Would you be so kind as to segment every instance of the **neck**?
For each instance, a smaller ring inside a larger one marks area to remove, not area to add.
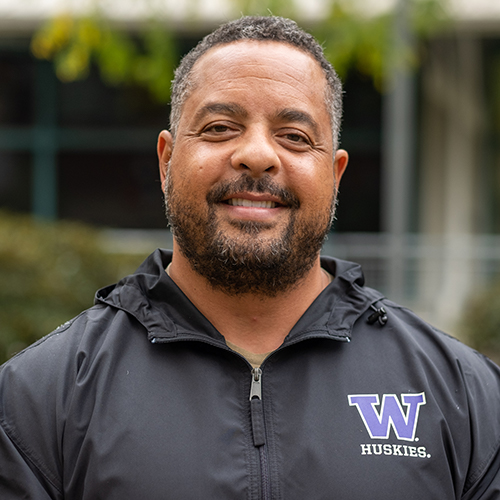
[[[245,294],[233,296],[211,287],[207,280],[192,269],[188,261],[175,244],[172,262],[169,268],[169,275],[197,308],[229,342],[254,353],[262,353],[269,352],[278,348],[295,324],[315,299],[329,283],[329,277],[321,270],[319,256],[311,270],[288,292],[272,297],[259,294]]]

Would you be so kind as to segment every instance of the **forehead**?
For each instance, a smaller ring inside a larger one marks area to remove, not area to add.
[[[285,42],[264,40],[246,40],[238,40],[225,44],[221,44],[211,48],[198,59],[193,68],[193,72],[199,76],[209,68],[218,69],[214,66],[230,64],[238,62],[241,57],[245,59],[251,64],[265,64],[266,60],[271,60],[275,63],[275,56],[285,64],[275,67],[276,71],[287,71],[285,69],[289,59],[295,61],[303,71],[308,66],[317,70],[317,77],[325,83],[323,72],[318,62],[311,54]]]
[[[296,102],[299,106],[318,107],[329,115],[326,105],[327,85],[326,78],[320,64],[308,53],[283,42],[243,40],[214,47],[202,56],[194,65],[191,76],[191,88],[185,103],[207,99],[218,99],[222,93],[242,96],[241,90],[255,90],[254,101],[273,95],[278,102],[280,97]]]

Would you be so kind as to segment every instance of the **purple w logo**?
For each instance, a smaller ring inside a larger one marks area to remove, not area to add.
[[[350,406],[356,406],[363,421],[369,433],[371,438],[388,439],[391,425],[394,430],[397,438],[401,440],[414,441],[420,407],[426,403],[424,392],[419,394],[401,394],[403,405],[407,407],[406,413],[404,412],[401,404],[396,395],[392,394],[384,394],[380,411],[379,413],[375,407],[379,405],[379,397],[377,394],[358,395],[349,395],[348,397]]]

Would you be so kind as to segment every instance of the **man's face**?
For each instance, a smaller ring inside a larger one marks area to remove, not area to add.
[[[273,295],[290,288],[313,266],[332,219],[335,202],[335,188],[347,164],[347,154],[340,150],[334,157],[330,119],[325,102],[326,81],[320,66],[312,57],[286,44],[274,42],[242,41],[210,49],[193,67],[194,87],[184,104],[174,148],[168,133],[161,133],[159,144],[160,165],[167,201],[167,216],[180,250],[197,272],[206,277],[213,286],[232,294],[249,292]]]

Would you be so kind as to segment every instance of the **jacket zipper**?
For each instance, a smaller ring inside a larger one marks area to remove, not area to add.
[[[252,430],[254,446],[258,448],[259,453],[261,476],[261,496],[262,500],[271,500],[271,496],[269,470],[268,458],[267,454],[264,418],[262,400],[262,386],[261,384],[262,372],[260,368],[252,368],[252,378],[250,394],[250,403]]]

